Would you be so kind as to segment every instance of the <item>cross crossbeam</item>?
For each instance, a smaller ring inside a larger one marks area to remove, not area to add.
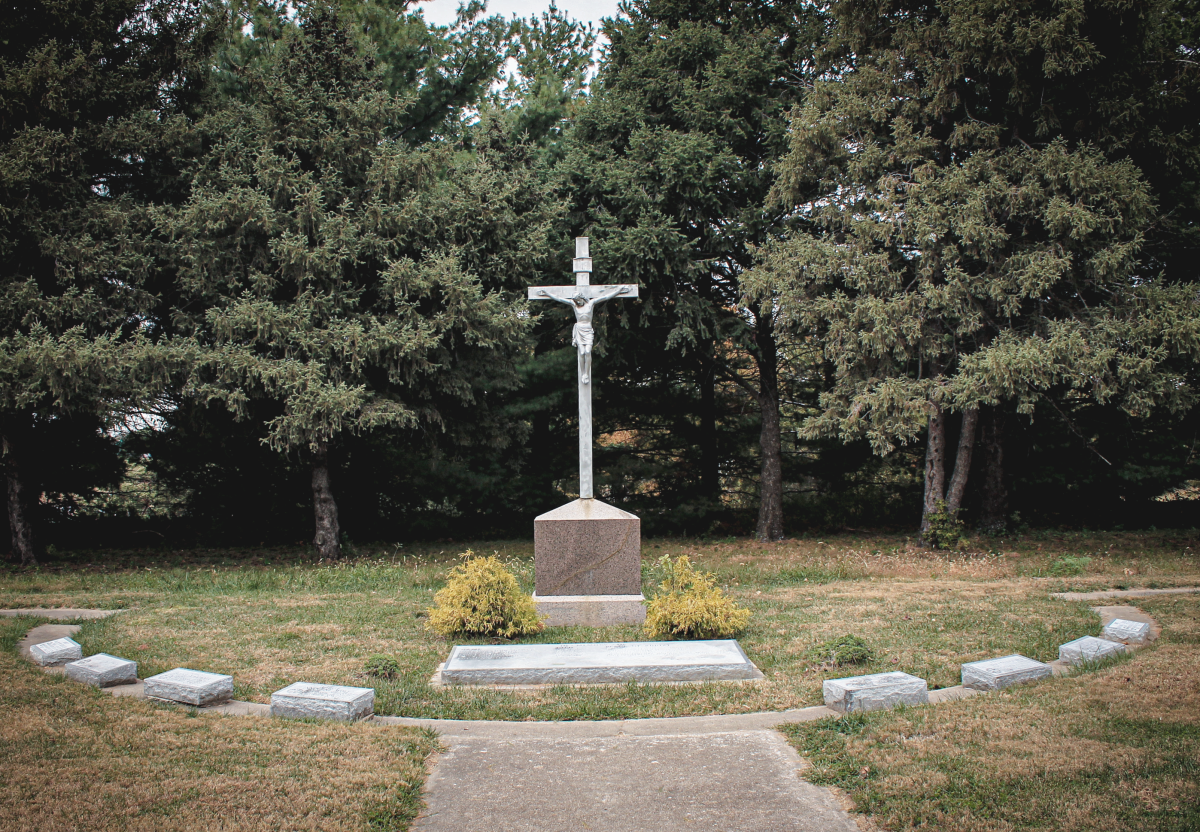
[[[592,456],[591,371],[594,334],[592,323],[596,305],[614,298],[638,298],[638,286],[630,284],[590,285],[592,263],[589,253],[589,238],[576,238],[576,256],[573,262],[576,286],[528,287],[528,300],[553,300],[571,306],[576,318],[571,342],[577,349],[578,363],[580,499],[593,499]]]

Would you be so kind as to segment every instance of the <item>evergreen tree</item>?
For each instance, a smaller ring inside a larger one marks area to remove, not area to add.
[[[461,136],[472,111],[493,85],[507,55],[512,51],[513,24],[498,16],[483,17],[485,5],[481,0],[472,0],[461,5],[454,24],[445,27],[429,24],[409,0],[337,0],[331,3],[346,26],[362,35],[374,48],[375,69],[379,72],[385,90],[408,100],[403,115],[392,128],[414,146],[437,136]],[[295,5],[309,13],[321,6],[321,2],[296,4],[283,0],[226,0],[235,25],[219,51],[217,66],[218,83],[227,95],[246,96],[246,72],[253,67],[261,70],[287,31],[295,27]]]
[[[416,89],[401,97],[391,93],[371,48],[346,25],[335,6],[314,4],[301,9],[299,26],[286,29],[266,61],[241,69],[244,91],[199,124],[208,147],[191,174],[191,196],[182,210],[164,213],[160,222],[185,297],[174,322],[199,345],[187,394],[246,415],[253,400],[275,401],[279,412],[268,423],[266,441],[279,452],[305,453],[311,468],[316,532],[314,544],[323,557],[338,557],[340,531],[329,461],[343,435],[386,428],[443,425],[454,402],[469,403],[476,422],[486,426],[489,401],[515,382],[511,363],[524,343],[526,319],[514,288],[542,247],[544,205],[538,188],[489,153],[465,154],[444,143],[412,147],[399,129],[420,97]]]
[[[13,552],[25,563],[34,563],[34,544],[27,508],[39,498],[31,470],[40,465],[37,437],[55,435],[47,423],[79,414],[77,423],[95,425],[118,402],[156,396],[170,370],[168,357],[157,347],[154,321],[159,302],[151,284],[156,265],[150,248],[147,205],[170,192],[170,153],[181,127],[181,115],[196,101],[198,64],[218,31],[206,3],[189,0],[103,0],[56,2],[8,3],[0,20],[0,424]]]
[[[1169,133],[1176,105],[1200,103],[1196,73],[1172,57],[1194,50],[1194,41],[1180,43],[1179,8],[1166,1],[1139,9],[1104,0],[1058,6],[1030,0],[1002,7],[970,0],[935,6],[901,0],[887,3],[837,2],[825,75],[793,117],[791,147],[777,190],[783,208],[803,218],[806,227],[766,253],[748,285],[754,297],[777,308],[786,329],[820,343],[835,373],[819,414],[805,423],[808,436],[867,437],[880,454],[927,434],[923,531],[942,503],[953,516],[961,506],[983,408],[988,449],[1001,449],[995,415],[1010,407],[1030,416],[1041,403],[1064,413],[1079,401],[1112,402],[1130,414],[1145,415],[1157,407],[1186,410],[1196,390],[1186,368],[1200,351],[1194,275],[1162,276],[1155,265],[1170,246],[1146,247],[1158,212],[1154,188],[1138,165],[1150,152],[1174,151],[1174,177],[1194,182],[1199,170],[1193,140]],[[959,413],[957,452],[947,441],[950,413]],[[1126,114],[1132,106],[1143,116],[1170,116],[1148,124]]]
[[[812,5],[801,3],[659,0],[637,0],[621,7],[627,16],[604,23],[611,44],[600,68],[589,105],[580,113],[568,151],[559,165],[561,192],[576,204],[575,227],[590,227],[605,280],[641,283],[649,292],[638,308],[618,312],[630,326],[611,336],[621,341],[618,359],[641,388],[653,387],[656,402],[644,424],[623,424],[645,436],[663,431],[688,443],[661,472],[660,486],[679,476],[690,482],[692,499],[701,495],[710,507],[720,503],[722,468],[732,475],[740,466],[728,455],[738,439],[721,437],[719,410],[722,400],[748,396],[759,422],[758,537],[774,541],[783,535],[783,459],[778,374],[781,358],[772,306],[742,302],[741,278],[752,263],[752,251],[783,231],[790,217],[764,205],[774,180],[773,164],[787,149],[787,112],[798,100],[804,65],[820,36],[820,20]],[[724,421],[729,431],[738,431],[742,408],[734,404]],[[627,387],[621,394],[636,397],[636,387]]]
[[[569,18],[552,3],[539,17],[515,20],[511,51],[515,72],[511,72],[505,85],[490,96],[492,105],[505,112],[514,138],[558,149],[567,127],[586,99],[596,33],[592,26]]]

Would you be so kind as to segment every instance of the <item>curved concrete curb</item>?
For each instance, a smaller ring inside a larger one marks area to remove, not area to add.
[[[1162,595],[1195,593],[1200,592],[1200,587],[1182,587],[1176,588],[1129,590],[1110,590],[1086,592],[1072,592],[1050,593],[1050,597],[1063,600],[1080,601],[1086,601],[1101,600],[1113,598],[1123,598],[1150,597]]]
[[[840,802],[836,792],[808,783],[801,774],[806,764],[774,728],[841,715],[826,706],[781,711],[726,715],[597,721],[533,722],[427,719],[386,716],[368,717],[370,725],[424,728],[437,732],[446,746],[431,762],[423,793],[425,808],[413,826],[414,832],[457,832],[465,828],[494,828],[499,814],[510,832],[541,832],[549,815],[574,824],[580,812],[617,832],[638,832],[652,814],[655,827],[667,832],[688,829],[696,822],[737,823],[737,828],[807,832],[848,832],[873,826],[868,819],[851,815],[852,806]],[[25,658],[33,645],[79,632],[78,624],[44,624],[33,628],[17,645]],[[1093,606],[1104,625],[1116,617],[1151,623],[1148,644],[1162,633],[1158,622],[1133,606]],[[197,710],[238,716],[270,716],[270,705],[235,700]],[[0,610],[0,614],[89,619],[108,617],[118,610]],[[560,789],[545,792],[527,787],[550,767],[565,778],[575,798],[564,805]],[[959,686],[929,692],[930,705],[966,698],[985,692]],[[142,680],[106,689],[114,695],[146,698]],[[1090,600],[1131,595],[1138,591],[1118,591],[1068,600]],[[1061,662],[1051,662],[1056,676],[1072,670]],[[1150,590],[1149,594],[1166,594],[1182,590]]]
[[[678,736],[767,730],[781,725],[807,722],[841,715],[826,706],[813,706],[776,712],[618,720],[537,721],[533,722],[443,719],[390,716],[372,716],[365,721],[382,726],[394,725],[429,729],[449,737],[492,739],[571,738],[631,736]],[[1099,606],[1091,608],[1100,616],[1102,626],[1118,617],[1150,623],[1151,630],[1147,643],[1155,641],[1163,631],[1158,622],[1133,606]],[[19,653],[27,659],[30,646],[77,633],[80,625],[47,624],[33,628],[18,644]],[[58,618],[100,619],[125,610],[65,609],[0,610],[0,616],[35,615]],[[1120,590],[1092,593],[1061,593],[1053,595],[1066,600],[1090,600],[1103,598],[1200,592],[1200,588],[1178,588],[1159,590]],[[269,704],[232,700],[222,704],[200,708],[206,712],[245,716],[270,716]],[[986,692],[958,686],[929,691],[929,704],[936,704],[968,698]],[[136,684],[117,686],[105,689],[114,695],[145,698],[140,679]],[[1055,676],[1070,672],[1071,667],[1059,661],[1052,661]],[[62,668],[44,668],[48,672],[62,672]]]
[[[67,620],[72,619],[92,620],[106,618],[127,611],[126,609],[108,610],[63,608],[30,608],[26,609],[6,609],[0,610],[0,617],[11,617],[28,616]]]

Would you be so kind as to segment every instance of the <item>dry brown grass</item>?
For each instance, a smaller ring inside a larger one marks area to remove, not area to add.
[[[426,631],[424,613],[461,547],[408,547],[404,553],[329,566],[302,562],[275,563],[283,552],[260,553],[238,564],[168,567],[159,562],[106,572],[103,566],[0,576],[0,602],[10,605],[133,606],[134,610],[103,622],[89,622],[80,637],[87,650],[111,652],[138,661],[147,674],[181,666],[234,674],[238,698],[265,702],[272,691],[298,680],[374,686],[378,713],[447,718],[552,719],[657,717],[786,709],[821,703],[821,682],[828,677],[899,669],[924,678],[935,688],[958,684],[960,663],[1016,651],[1045,661],[1057,657],[1057,644],[1098,631],[1098,621],[1085,605],[1051,600],[1049,591],[1130,583],[1123,570],[1154,571],[1157,585],[1200,583],[1191,538],[1184,534],[1049,535],[980,543],[976,552],[927,552],[908,547],[903,538],[852,535],[764,544],[753,541],[648,540],[643,546],[644,586],[657,586],[660,556],[686,554],[715,574],[731,596],[754,613],[750,625],[738,638],[766,678],[753,686],[706,685],[694,688],[632,687],[598,690],[557,688],[548,692],[432,689],[427,682],[453,645]],[[830,670],[810,658],[813,646],[850,633],[866,640],[877,656],[870,664]],[[554,628],[529,641],[620,641],[646,638],[636,627]],[[527,587],[533,582],[530,543],[479,543],[477,551],[499,551]],[[370,681],[363,672],[366,660],[377,653],[395,656],[402,676],[394,681]],[[1048,576],[1052,565],[1063,557],[1091,558],[1076,576]]]
[[[143,830],[292,830],[406,829],[418,806],[425,759],[436,743],[428,734],[408,729],[370,725],[317,724],[206,714],[108,695],[34,668],[16,657],[14,640],[31,626],[28,620],[1,621],[0,690],[0,830],[43,832],[80,829]]]
[[[784,709],[821,703],[821,682],[830,676],[898,669],[927,678],[933,687],[957,685],[960,663],[1016,650],[1045,660],[1055,657],[1058,643],[1097,630],[1099,620],[1082,605],[1055,601],[1021,581],[974,584],[957,580],[867,581],[798,585],[737,582],[729,593],[753,612],[753,622],[739,640],[765,674],[765,680],[752,686],[709,685],[685,691],[655,686],[593,690],[559,688],[538,693],[431,688],[427,683],[453,644],[426,631],[421,614],[429,594],[411,589],[385,601],[366,592],[313,596],[301,605],[291,595],[234,593],[197,596],[192,604],[146,605],[115,617],[86,624],[78,638],[88,652],[105,651],[138,661],[147,675],[179,666],[234,674],[237,697],[265,703],[272,691],[297,680],[375,686],[378,712],[414,716],[523,719],[663,716]],[[808,655],[815,645],[848,634],[860,636],[876,651],[870,664],[830,671]],[[536,638],[541,641],[626,640],[646,638],[637,628],[551,629]],[[366,659],[378,653],[396,657],[402,677],[394,681],[371,680],[362,673]]]
[[[1080,830],[1196,829],[1200,817],[1200,597],[1180,596],[1141,604],[1165,626],[1162,642],[1127,660],[1094,672],[930,708],[877,714],[787,729],[796,746],[816,762],[809,778],[846,788],[859,807],[888,829],[1005,830],[1032,829]]]

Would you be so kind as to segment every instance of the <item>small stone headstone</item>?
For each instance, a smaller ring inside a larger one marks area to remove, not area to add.
[[[1011,685],[1051,677],[1053,672],[1049,665],[1014,653],[1009,656],[963,664],[961,668],[962,686],[969,688],[983,690],[1000,690]]]
[[[232,676],[181,668],[177,668],[148,678],[144,681],[144,694],[148,697],[200,707],[229,700],[233,694],[233,680]]]
[[[343,721],[355,721],[373,715],[374,690],[370,688],[351,687],[298,682],[276,692],[271,695],[271,716],[327,719]]]
[[[84,659],[73,661],[65,665],[65,674],[72,679],[101,688],[126,684],[134,684],[137,680],[137,663],[100,652]]]
[[[1085,636],[1062,645],[1059,649],[1059,660],[1074,665],[1101,660],[1124,653],[1126,649],[1124,644],[1089,636]]]
[[[823,685],[824,700],[827,707],[842,713],[888,709],[900,705],[918,705],[929,704],[928,688],[926,680],[897,671],[846,678],[826,680]]]
[[[1133,644],[1142,644],[1149,638],[1150,630],[1150,624],[1146,622],[1133,621],[1124,619],[1114,619],[1105,626],[1102,631],[1102,636],[1110,640]]]
[[[69,637],[65,637],[33,645],[29,650],[30,656],[35,663],[41,666],[59,666],[82,658],[82,650],[79,644]]]

